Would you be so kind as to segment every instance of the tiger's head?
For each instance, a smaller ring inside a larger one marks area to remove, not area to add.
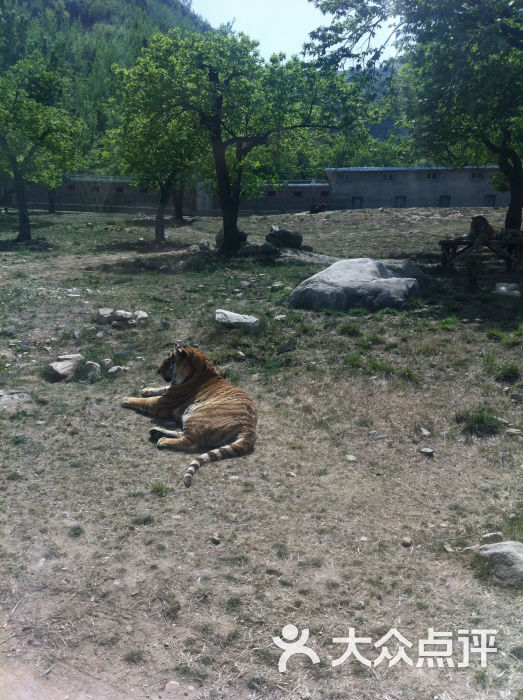
[[[182,345],[176,343],[174,348],[157,368],[157,373],[167,382],[178,385],[183,383],[195,375],[200,375],[208,372],[213,373],[218,373],[208,359],[197,347]]]
[[[480,215],[472,216],[471,223],[470,232],[480,234],[491,228],[489,223],[485,216]]]

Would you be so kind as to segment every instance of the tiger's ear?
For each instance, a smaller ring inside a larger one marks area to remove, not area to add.
[[[186,352],[181,346],[177,346],[176,351],[177,356],[183,358],[187,357],[187,353]]]

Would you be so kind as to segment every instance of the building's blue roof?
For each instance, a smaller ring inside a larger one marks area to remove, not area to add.
[[[414,171],[451,170],[457,170],[470,169],[474,170],[493,169],[498,169],[498,166],[492,165],[484,165],[482,166],[465,166],[457,168],[453,168],[444,166],[423,166],[401,167],[392,166],[390,167],[351,167],[325,168],[325,172],[379,172],[402,171]]]

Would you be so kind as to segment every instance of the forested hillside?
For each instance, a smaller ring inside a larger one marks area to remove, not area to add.
[[[70,107],[87,125],[90,139],[95,139],[110,126],[110,113],[108,107],[108,99],[110,94],[111,66],[116,63],[126,66],[132,65],[141,50],[158,31],[166,32],[177,26],[184,31],[204,31],[210,27],[207,22],[191,10],[188,0],[30,0],[16,3],[21,14],[27,17],[27,31],[30,43],[47,57],[51,64],[59,67],[60,72],[67,75]]]

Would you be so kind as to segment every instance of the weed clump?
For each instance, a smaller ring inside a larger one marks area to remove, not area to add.
[[[488,407],[481,407],[474,410],[469,410],[455,413],[455,421],[463,424],[462,432],[466,434],[473,435],[480,437],[488,437],[499,433],[502,429],[502,425],[498,419]]]

